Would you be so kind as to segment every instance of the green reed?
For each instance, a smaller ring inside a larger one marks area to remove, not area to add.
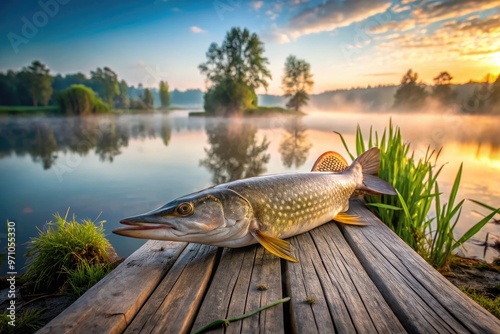
[[[410,144],[404,142],[400,129],[394,126],[391,121],[381,136],[370,128],[366,147],[363,133],[358,125],[356,132],[356,154],[359,155],[371,147],[379,147],[381,154],[379,176],[391,183],[398,192],[398,196],[365,196],[366,202],[373,212],[402,239],[436,268],[441,268],[447,265],[454,250],[468,240],[480,230],[500,209],[494,209],[480,202],[473,201],[486,208],[492,209],[491,213],[475,224],[463,236],[456,240],[453,232],[460,216],[464,199],[455,204],[462,174],[462,166],[460,166],[447,203],[441,204],[442,200],[437,179],[444,166],[436,167],[440,151],[433,150],[428,147],[423,158],[416,159],[413,150],[410,154]],[[351,158],[355,158],[341,134],[338,133],[344,146]],[[436,213],[435,217],[429,217],[429,211],[434,203]]]

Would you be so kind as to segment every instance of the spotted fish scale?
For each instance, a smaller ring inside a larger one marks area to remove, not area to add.
[[[378,194],[395,194],[395,190],[386,182],[373,175],[378,172],[379,158],[379,149],[373,148],[361,155],[348,167],[344,159],[335,152],[327,152],[318,158],[311,173],[302,173],[280,174],[250,178],[226,183],[184,196],[169,202],[162,207],[145,214],[124,219],[121,223],[128,226],[112,232],[126,236],[150,239],[193,242],[223,247],[243,247],[255,243],[259,243],[272,253],[289,261],[297,261],[291,254],[290,243],[284,239],[306,232],[333,219],[346,224],[365,225],[363,218],[354,215],[348,211],[350,197],[356,192],[366,192]]]
[[[356,178],[353,172],[348,174],[314,173],[304,173],[289,175],[280,175],[236,181],[226,186],[239,194],[250,202],[260,230],[278,238],[285,238],[302,233],[320,225],[334,218],[339,212],[348,210],[348,201],[356,186]]]

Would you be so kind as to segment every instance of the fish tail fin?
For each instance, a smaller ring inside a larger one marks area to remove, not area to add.
[[[319,156],[312,168],[312,172],[329,172],[340,173],[348,168],[348,164],[344,158],[338,153],[333,151],[328,151]]]
[[[363,179],[355,189],[372,194],[381,195],[379,194],[396,195],[396,192],[392,185],[376,176],[379,170],[380,158],[380,149],[373,147],[362,154],[352,163],[349,169],[356,168],[357,165],[361,166]]]
[[[351,166],[354,166],[357,162],[362,168],[363,175],[364,174],[376,175],[378,173],[380,161],[380,151],[377,147],[373,147],[363,153],[355,159]]]

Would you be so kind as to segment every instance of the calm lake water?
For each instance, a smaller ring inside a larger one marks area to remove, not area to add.
[[[128,256],[146,241],[111,235],[111,230],[118,227],[121,218],[149,211],[177,197],[226,181],[263,174],[308,171],[318,156],[329,149],[346,154],[336,131],[342,133],[353,148],[356,124],[366,131],[372,126],[379,131],[387,126],[391,117],[394,124],[401,127],[404,138],[412,144],[417,156],[423,156],[428,145],[434,148],[444,147],[439,162],[446,164],[439,180],[442,189],[447,195],[461,161],[465,164],[459,197],[476,199],[496,207],[500,207],[500,117],[412,114],[404,115],[312,112],[302,117],[237,118],[229,119],[188,117],[187,111],[177,111],[165,114],[82,117],[0,117],[0,173],[2,180],[0,191],[0,222],[9,219],[17,224],[17,271],[23,266],[27,242],[38,233],[36,227],[40,228],[58,212],[64,215],[68,209],[80,219],[87,218],[107,221],[105,226],[109,239],[120,256]],[[460,235],[472,224],[480,219],[484,209],[467,202],[456,233]],[[500,236],[500,224],[489,223],[475,238],[482,242],[488,232],[490,242]],[[468,243],[464,252],[469,256],[483,257],[485,248]],[[488,248],[484,257],[489,261],[500,255],[492,248]],[[6,243],[6,234],[0,236],[3,253]],[[6,272],[5,263],[2,272]]]

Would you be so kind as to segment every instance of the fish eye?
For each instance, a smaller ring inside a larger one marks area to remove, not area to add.
[[[187,202],[183,202],[176,207],[175,212],[177,214],[180,216],[184,217],[193,214],[194,210],[194,205],[191,203]]]

